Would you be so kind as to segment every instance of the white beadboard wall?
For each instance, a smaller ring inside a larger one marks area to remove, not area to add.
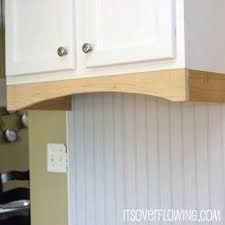
[[[70,212],[74,215],[70,225],[123,225],[123,209],[129,208],[152,209],[166,209],[170,208],[179,209],[220,209],[222,213],[222,221],[213,224],[225,224],[223,217],[225,209],[225,104],[185,103],[174,103],[150,96],[114,93],[99,93],[91,94],[77,95],[73,97],[73,110],[69,114],[69,141],[71,145],[70,150],[70,174],[70,198],[71,208]],[[165,224],[196,224],[194,223],[174,223]]]

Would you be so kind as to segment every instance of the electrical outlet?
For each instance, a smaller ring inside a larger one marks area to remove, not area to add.
[[[64,144],[54,144],[50,143],[48,144],[47,145],[47,168],[48,172],[61,173],[66,173],[67,169],[67,152],[66,145]]]

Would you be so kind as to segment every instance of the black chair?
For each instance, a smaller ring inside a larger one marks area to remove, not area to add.
[[[30,190],[27,188],[16,188],[6,191],[4,191],[4,184],[10,181],[17,180],[29,180],[29,171],[24,172],[14,171],[10,171],[12,172],[0,173],[0,225],[30,225]]]
[[[2,225],[25,225],[30,224],[30,218],[27,216],[12,216],[14,217],[9,217],[9,218],[1,222],[0,223]]]

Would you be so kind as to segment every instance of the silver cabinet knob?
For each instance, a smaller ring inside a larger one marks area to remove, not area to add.
[[[59,47],[57,51],[58,55],[61,57],[67,55],[68,53],[67,49],[63,47]]]
[[[84,43],[82,47],[82,49],[84,53],[88,53],[92,51],[93,50],[93,46],[92,45],[88,43]]]

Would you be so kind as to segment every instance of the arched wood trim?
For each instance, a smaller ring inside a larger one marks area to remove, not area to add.
[[[57,110],[70,111],[71,109],[71,96],[64,96],[66,97],[53,98],[55,99],[47,100],[43,101],[30,106],[24,109],[27,110]]]
[[[161,97],[173,101],[185,101],[188,99],[187,92],[188,94],[186,83],[187,85],[186,69],[177,69],[173,70],[129,74],[106,76],[101,76],[58,81],[54,81],[35,83],[13,85],[9,85],[7,89],[8,105],[8,110],[17,110],[29,107],[40,102],[71,95],[80,93],[103,92],[121,92],[143,94]],[[52,104],[52,109],[54,109],[54,104]]]

